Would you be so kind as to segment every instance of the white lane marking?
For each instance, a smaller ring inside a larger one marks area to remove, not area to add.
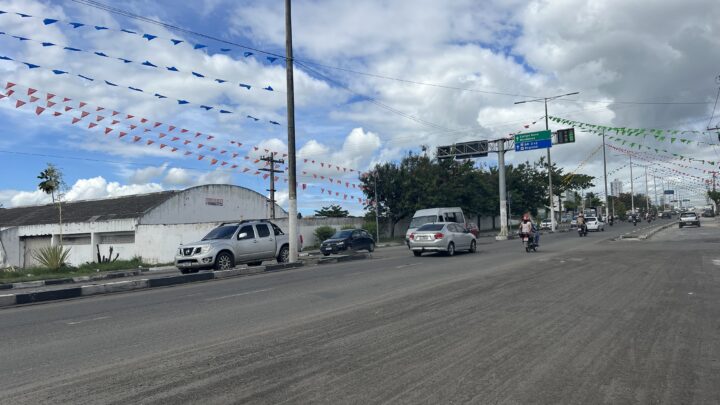
[[[108,316],[104,316],[102,317],[98,317],[90,319],[77,321],[71,322],[66,322],[67,325],[75,325],[84,323],[89,322],[107,319],[111,318]]]
[[[268,289],[265,289],[252,291],[241,293],[233,294],[224,296],[205,299],[204,301],[214,301],[228,298],[246,295],[258,293],[272,290],[272,288]]]
[[[719,266],[720,266],[720,259],[713,259],[712,261],[714,265]]]

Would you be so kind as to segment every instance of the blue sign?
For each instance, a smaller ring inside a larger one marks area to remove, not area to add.
[[[552,139],[543,139],[545,140],[531,141],[527,141],[523,142],[515,143],[515,151],[523,151],[541,149],[548,148],[552,147]]]

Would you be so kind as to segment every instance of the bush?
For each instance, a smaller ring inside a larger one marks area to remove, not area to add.
[[[323,242],[324,240],[328,239],[336,232],[335,228],[328,226],[323,226],[316,228],[314,232],[314,236],[317,238],[318,244]]]
[[[55,271],[60,269],[65,266],[65,264],[70,252],[70,248],[65,248],[59,245],[43,247],[32,252],[32,257],[38,262],[48,269]]]
[[[364,229],[374,238],[372,239],[376,239],[377,233],[377,229],[376,224],[373,220],[373,222],[365,222],[363,225],[363,229]],[[375,241],[378,242],[380,241]]]

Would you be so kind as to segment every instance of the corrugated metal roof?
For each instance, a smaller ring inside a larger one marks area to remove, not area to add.
[[[104,199],[67,202],[62,203],[62,215],[63,223],[93,222],[117,219],[139,218],[149,210],[168,200],[180,191],[162,191],[164,192],[135,195]],[[39,206],[28,206],[4,209],[0,209],[0,227],[49,224],[60,222],[57,204],[48,204]]]

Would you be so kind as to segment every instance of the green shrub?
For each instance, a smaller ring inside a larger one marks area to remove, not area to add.
[[[373,222],[365,222],[363,225],[363,229],[364,229],[374,238],[372,239],[376,239],[377,233],[377,229],[376,224],[373,220]]]
[[[335,228],[328,226],[321,226],[317,228],[316,228],[314,232],[314,235],[317,239],[318,243],[322,243],[324,240],[328,239],[336,232]]]
[[[65,264],[70,252],[70,248],[65,248],[59,245],[43,247],[32,252],[32,257],[43,266],[54,271],[58,270],[65,266]]]

